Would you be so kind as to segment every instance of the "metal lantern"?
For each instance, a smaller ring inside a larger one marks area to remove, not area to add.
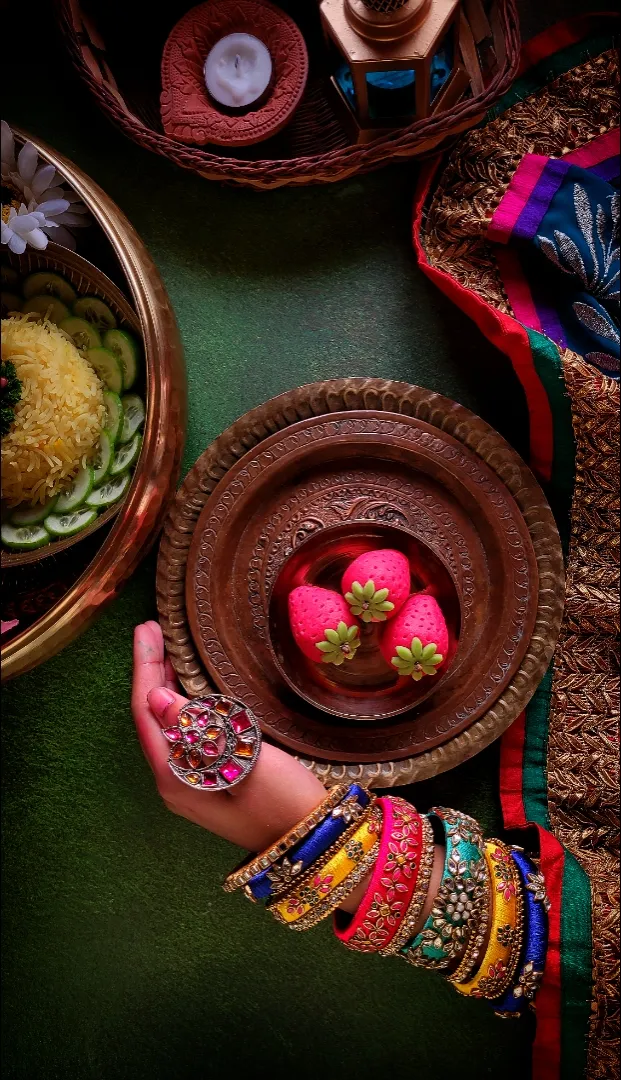
[[[407,126],[440,110],[453,106],[465,92],[470,80],[461,60],[459,45],[460,15],[460,0],[321,0],[320,11],[330,59],[331,81],[342,119],[356,142],[365,143],[397,128]]]

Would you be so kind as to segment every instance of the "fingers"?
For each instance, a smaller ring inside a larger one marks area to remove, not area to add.
[[[165,682],[164,652],[163,637],[158,624],[148,623],[136,627],[134,638],[134,669],[132,691],[132,712],[143,751],[157,777],[167,766],[168,747],[161,733],[161,728],[150,707],[148,697],[151,692]]]

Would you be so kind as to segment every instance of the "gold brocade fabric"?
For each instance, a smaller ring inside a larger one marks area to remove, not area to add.
[[[619,576],[619,385],[567,350],[563,356],[565,382],[571,401],[576,448],[576,468],[564,619],[555,658],[548,747],[548,792],[551,827],[564,846],[574,854],[589,876],[592,891],[593,991],[587,1071],[588,1080],[612,1080],[619,1076],[619,708],[618,704]],[[424,221],[421,238],[429,263],[443,270],[498,309],[513,316],[486,232],[491,218],[525,153],[559,157],[618,125],[619,64],[616,51],[608,51],[571,70],[486,125],[467,133],[449,155]]]
[[[493,255],[493,245],[485,238],[489,222],[504,194],[522,157],[530,153],[557,157],[579,148],[595,136],[618,125],[619,62],[616,51],[610,50],[566,73],[534,95],[517,103],[485,127],[474,129],[463,137],[450,155],[427,214],[421,238],[430,264],[447,272],[461,284],[477,293],[500,310],[512,314]]]
[[[619,404],[619,383],[603,376],[570,351],[563,356],[565,382],[571,399],[576,452],[576,476],[572,507],[571,538],[567,574],[564,618],[555,657],[548,744],[548,804],[551,826],[558,839],[575,855],[590,877],[592,889],[593,989],[591,1028],[587,1074],[593,1080],[610,1080],[619,1075],[619,756]]]

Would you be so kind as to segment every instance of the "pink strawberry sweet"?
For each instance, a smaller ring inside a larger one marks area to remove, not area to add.
[[[406,556],[397,550],[389,549],[379,549],[364,553],[352,562],[343,575],[341,586],[351,613],[366,622],[382,622],[393,618],[401,608],[410,594],[411,583],[409,562]]]
[[[341,595],[332,590],[316,586],[299,586],[290,593],[288,601],[290,623],[295,641],[304,654],[315,662],[331,663],[339,666],[347,660],[351,660],[360,644],[359,626],[351,617],[347,603]]]
[[[386,661],[396,668],[400,676],[411,677],[417,682],[425,675],[435,675],[446,659],[449,643],[448,629],[442,612],[436,600],[426,593],[418,593],[410,597],[393,621],[383,631],[380,649]]]

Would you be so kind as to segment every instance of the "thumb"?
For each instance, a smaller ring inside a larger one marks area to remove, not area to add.
[[[153,688],[149,693],[147,699],[152,712],[164,728],[175,726],[181,708],[188,703],[188,699],[164,686]]]

